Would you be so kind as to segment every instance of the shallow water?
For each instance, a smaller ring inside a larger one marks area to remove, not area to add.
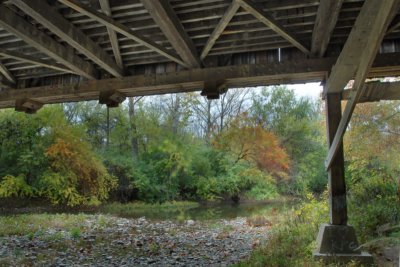
[[[155,206],[155,208],[132,208],[127,205],[126,209],[119,209],[119,211],[112,210],[108,211],[106,204],[105,208],[101,207],[86,208],[78,207],[72,208],[68,207],[36,205],[35,203],[22,204],[15,207],[3,205],[0,206],[0,216],[6,216],[20,214],[37,214],[46,213],[50,214],[63,213],[76,214],[80,213],[93,214],[107,214],[120,217],[134,219],[144,217],[149,220],[154,221],[170,220],[173,221],[198,220],[209,220],[232,219],[240,217],[244,218],[262,215],[267,216],[273,214],[278,214],[298,205],[298,201],[282,199],[268,202],[252,202],[242,203],[235,205],[231,203],[214,203],[206,205],[202,205],[195,207],[174,207],[162,208]]]
[[[198,207],[190,208],[178,208],[162,210],[158,209],[139,209],[136,211],[131,211],[127,213],[118,214],[119,216],[129,218],[135,218],[144,217],[150,220],[208,220],[231,219],[239,217],[251,217],[261,215],[268,215],[272,213],[280,213],[297,205],[297,203],[293,201],[278,201],[280,202],[264,203],[245,203],[237,205],[233,205],[228,203],[215,204],[211,205],[202,205]]]

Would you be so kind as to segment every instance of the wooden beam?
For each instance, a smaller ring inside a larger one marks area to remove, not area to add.
[[[355,78],[354,89],[351,94],[350,98],[346,105],[344,112],[333,141],[328,153],[325,164],[326,168],[329,169],[338,151],[355,106],[363,92],[365,80],[387,29],[388,25],[396,12],[397,12],[400,0],[388,0],[384,3],[380,1],[370,0],[366,0],[344,47],[337,61],[342,64],[336,65],[333,69],[339,69],[343,63],[354,64],[357,71]],[[340,75],[342,71],[336,71],[331,74],[328,80],[330,82],[337,80],[348,82],[350,78],[346,81],[348,75],[344,76],[338,76],[338,72]],[[356,59],[353,58],[354,62],[348,62],[347,57],[353,56],[353,52],[357,54],[361,57]],[[362,49],[361,54],[354,49]],[[359,48],[360,43],[365,45]],[[327,93],[332,87],[328,88]],[[343,90],[334,90],[340,92]]]
[[[274,18],[270,13],[264,11],[262,6],[256,3],[251,0],[238,0],[241,6],[248,12],[254,16],[263,23],[296,47],[304,53],[309,54],[310,50],[305,46],[296,38],[294,34],[290,32],[282,25],[277,21]]]
[[[345,175],[344,160],[343,145],[342,141],[339,145],[338,152],[335,157],[331,167],[328,171],[329,195],[330,219],[330,223],[334,225],[347,225],[347,214],[346,191]],[[325,100],[326,116],[327,142],[331,147],[336,133],[341,120],[341,93],[333,93],[327,95]]]
[[[6,50],[0,48],[0,55],[6,58],[12,58],[20,61],[25,62],[44,67],[60,71],[69,73],[73,73],[73,71],[60,64],[51,62],[47,60],[44,60],[30,56],[19,53],[14,51]]]
[[[116,33],[112,28],[108,27],[107,26],[107,30],[112,48],[116,63],[122,70],[123,68],[123,63],[120,51],[118,38]],[[102,10],[104,14],[110,17],[112,16],[109,0],[99,0],[100,5]]]
[[[364,86],[363,92],[357,102],[358,103],[374,102],[384,100],[400,100],[400,82],[367,82]],[[341,95],[342,95],[342,100],[346,100],[350,99],[351,94],[353,90],[344,90]]]
[[[327,48],[338,18],[341,8],[342,4],[345,0],[322,0],[319,5],[313,32],[312,37],[311,53],[316,56],[323,57],[325,53]]]
[[[9,70],[3,65],[1,61],[0,62],[0,72],[7,80],[13,84],[16,84],[16,80],[15,78]]]
[[[367,55],[368,59],[376,54],[376,50],[373,49],[379,41],[379,46],[383,37],[382,32],[376,31],[372,32],[372,27],[375,21],[379,21],[385,20],[385,24],[380,27],[383,32],[386,32],[387,26],[393,16],[390,12],[389,8],[395,8],[397,12],[397,7],[394,7],[392,4],[384,5],[387,6],[386,11],[391,17],[381,17],[377,18],[378,13],[376,11],[383,8],[379,7],[382,3],[381,1],[375,1],[375,6],[373,7],[378,9],[376,10],[367,10],[371,16],[371,18],[359,15],[353,28],[336,63],[332,70],[324,88],[324,94],[326,93],[341,92],[350,80],[355,75],[356,71],[364,57]],[[365,10],[366,3],[364,3],[363,8]],[[360,21],[361,16],[364,21]]]
[[[172,51],[169,50],[136,32],[132,30],[126,26],[103,14],[83,4],[79,1],[75,0],[58,0],[63,4],[73,9],[82,14],[87,16],[100,23],[107,27],[108,27],[134,41],[149,48],[150,49],[185,67],[190,67],[183,61],[182,61],[178,55]]]
[[[101,91],[116,90],[124,94],[128,97],[137,96],[202,91],[205,81],[216,80],[224,80],[224,88],[236,88],[250,86],[255,86],[315,82],[324,81],[336,58],[313,58],[273,63],[205,68],[173,72],[161,74],[152,74],[129,76],[122,78],[116,78],[99,80],[83,81],[79,83],[54,85],[4,91],[0,93],[0,108],[14,107],[14,103],[16,99],[24,98],[33,99],[45,104],[89,100],[98,100]],[[378,55],[369,75],[374,78],[377,74],[385,76],[389,74],[400,73],[400,53]]]
[[[232,2],[223,16],[208,39],[203,49],[200,57],[202,61],[206,57],[211,49],[214,45],[217,40],[221,35],[229,23],[236,13],[240,7],[239,3],[235,0],[232,1]]]
[[[123,70],[116,64],[112,57],[105,52],[102,48],[93,41],[84,33],[67,20],[53,7],[46,3],[46,1],[40,0],[11,0],[11,2],[23,11],[63,40],[78,51],[85,55],[90,59],[115,77],[123,77]]]
[[[309,59],[297,61],[292,61],[284,63],[273,63],[207,68],[203,68],[160,74],[155,74],[128,76],[122,79],[118,78],[82,81],[78,84],[64,84],[21,89],[15,90],[8,90],[0,93],[0,108],[13,107],[16,99],[24,98],[33,99],[46,104],[75,101],[91,100],[95,100],[99,99],[100,92],[105,91],[114,90],[124,94],[128,97],[137,96],[199,91],[203,89],[205,81],[216,80],[225,80],[224,87],[229,88],[234,88],[247,86],[272,85],[290,83],[302,83],[310,81],[320,81],[324,79],[333,63],[334,59],[325,59]]]
[[[3,5],[0,5],[0,26],[4,28],[7,31],[14,34],[30,45],[69,68],[76,73],[90,79],[94,79],[98,77],[98,73],[92,64],[76,56],[72,48],[62,45],[29,23],[21,17],[19,15]]]
[[[148,11],[156,23],[160,28],[172,46],[175,50],[180,56],[187,65],[193,68],[197,68],[201,66],[201,62],[198,56],[196,48],[193,42],[185,31],[179,19],[170,5],[169,1],[161,0],[141,0],[141,2]]]

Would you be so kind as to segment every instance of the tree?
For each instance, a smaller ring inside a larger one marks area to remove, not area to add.
[[[322,130],[324,126],[320,104],[307,98],[297,98],[293,91],[284,86],[276,86],[263,88],[260,94],[253,94],[252,101],[252,106],[249,112],[251,117],[260,125],[265,129],[275,134],[279,139],[281,144],[285,149],[291,159],[291,180],[287,190],[291,193],[305,195],[309,189],[320,194],[325,189],[327,182],[327,177],[324,168],[324,158],[326,154],[326,143],[325,134]]]
[[[286,177],[285,173],[289,170],[289,158],[284,149],[280,146],[278,138],[272,133],[264,129],[259,125],[253,123],[251,119],[247,117],[247,114],[242,114],[241,116],[232,121],[229,125],[228,129],[220,133],[215,139],[214,143],[215,147],[224,151],[232,155],[234,159],[235,163],[244,160],[255,163],[259,168],[273,174],[278,178],[284,178]]]

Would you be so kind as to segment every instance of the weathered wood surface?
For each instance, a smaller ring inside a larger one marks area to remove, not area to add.
[[[355,75],[354,89],[351,94],[344,111],[334,139],[328,152],[325,164],[326,168],[329,169],[334,159],[336,154],[339,150],[346,129],[359,98],[362,94],[364,87],[365,80],[368,76],[368,72],[376,55],[389,24],[392,20],[399,7],[400,0],[388,0],[384,3],[373,0],[366,0],[347,42],[340,55],[324,89],[325,92],[341,92],[344,88],[339,89],[331,86],[339,86],[342,84],[347,84],[351,77],[348,73],[344,74],[340,68],[346,69],[346,67],[354,68],[356,72]],[[353,54],[357,54],[361,58],[351,58],[355,61],[349,62],[348,57],[353,57]],[[361,52],[357,51],[359,49],[363,50]]]
[[[341,8],[344,0],[324,0],[320,2],[317,14],[312,36],[311,53],[316,56],[323,57],[326,51],[334,29],[336,25]]]
[[[279,60],[297,62],[306,60],[310,49],[318,56],[338,57],[360,11],[364,1],[341,1],[298,0],[222,0],[214,1],[208,0],[150,1],[94,0],[88,1],[66,0],[49,1],[7,0],[0,3],[1,7],[0,22],[7,26],[0,25],[0,51],[7,51],[0,56],[3,66],[0,81],[1,91],[10,87],[25,88],[34,86],[68,82],[63,78],[72,73],[91,79],[117,77],[125,75],[174,72],[202,64],[207,67],[230,66],[259,63],[273,63]],[[385,41],[381,48],[381,52],[395,52],[400,50],[400,30],[395,27],[398,20],[391,21],[393,31],[385,36]],[[380,68],[370,71],[370,77],[400,74],[400,60],[389,58],[388,68]],[[51,16],[44,16],[43,7],[47,7],[51,4]],[[244,80],[240,84],[244,86],[255,84],[253,78],[247,84]],[[291,82],[290,72],[288,78],[280,80]],[[66,35],[66,28],[73,33]],[[3,75],[8,70],[8,79]],[[346,73],[348,67],[342,66]],[[355,70],[350,76],[354,78]]]
[[[347,225],[347,213],[346,192],[345,175],[344,162],[343,143],[340,142],[338,150],[328,171],[329,198],[330,214],[330,223],[334,225]],[[341,104],[341,93],[331,93],[326,96],[325,102],[326,110],[326,123],[328,144],[331,146],[341,120],[342,115]]]
[[[351,32],[335,64],[324,87],[324,93],[328,93],[341,92],[347,84],[351,78],[355,76],[356,72],[360,67],[364,68],[368,66],[368,62],[372,62],[382,41],[388,26],[398,8],[398,1],[390,1],[386,2],[366,0]]]
[[[187,34],[181,23],[179,19],[170,5],[169,1],[161,0],[141,0],[142,3],[147,10],[165,35],[175,50],[181,57],[184,62],[191,68],[196,68],[201,66],[201,62],[199,57],[197,54],[196,48],[193,42]]]
[[[95,100],[99,99],[100,92],[106,90],[116,90],[128,96],[136,96],[187,92],[198,91],[202,90],[205,81],[213,80],[224,81],[224,86],[228,88],[235,88],[249,86],[268,85],[313,82],[324,81],[336,58],[315,58],[313,59],[287,61],[278,63],[254,64],[188,70],[172,72],[161,74],[149,74],[129,76],[122,78],[115,78],[99,80],[91,80],[68,84],[59,84],[15,90],[5,90],[0,93],[0,108],[14,107],[16,99],[23,98],[32,99],[47,104],[74,101]],[[380,75],[385,76],[393,71],[391,64],[396,64],[400,59],[400,55],[396,52],[395,54],[379,55],[374,63],[374,67],[370,71],[370,76],[373,77]]]
[[[123,62],[120,50],[118,37],[116,32],[111,28],[107,26],[107,31],[109,36],[111,45],[115,60],[118,66],[122,69],[124,68],[123,66]],[[109,0],[99,0],[99,2],[102,12],[106,15],[110,17],[112,16],[111,8],[110,5]]]
[[[364,85],[364,88],[357,102],[358,103],[374,102],[378,101],[387,100],[400,100],[400,82],[369,82]],[[342,100],[346,100],[350,99],[351,92],[353,91],[349,89],[342,92]]]
[[[107,27],[112,29],[117,32],[136,42],[141,44],[173,61],[177,62],[183,66],[187,67],[187,64],[181,60],[179,56],[174,52],[169,50],[162,46],[156,43],[149,38],[144,36],[121,23],[85,5],[78,1],[74,0],[60,0],[58,1],[84,15],[85,15]]]
[[[25,62],[44,67],[68,73],[73,73],[73,71],[67,68],[61,64],[55,63],[48,60],[44,60],[13,51],[1,49],[0,47],[0,55],[4,57],[5,58],[12,58],[20,61]]]
[[[237,0],[233,0],[231,4],[220,20],[218,24],[213,31],[209,37],[205,45],[202,50],[200,58],[203,60],[208,54],[211,49],[223,32],[229,23],[237,12],[239,10],[240,6]]]
[[[94,62],[114,76],[117,77],[122,77],[123,73],[122,68],[118,67],[113,58],[109,55],[98,45],[81,31],[72,24],[56,11],[56,9],[49,5],[45,1],[39,0],[11,0],[11,2],[26,13],[59,37],[66,42],[66,43],[85,55]]]
[[[16,84],[16,80],[15,78],[10,72],[2,63],[0,60],[0,74],[2,74],[7,80],[13,84]]]
[[[296,47],[300,50],[309,55],[310,50],[304,45],[300,42],[296,36],[287,29],[279,22],[268,12],[263,10],[263,7],[256,3],[251,0],[237,0],[243,8],[271,29],[277,33]]]
[[[92,79],[98,77],[98,73],[94,66],[80,58],[75,54],[72,48],[62,45],[44,33],[40,31],[17,14],[8,8],[0,4],[0,26],[17,36],[33,47],[59,62],[69,68],[76,73],[87,78]]]

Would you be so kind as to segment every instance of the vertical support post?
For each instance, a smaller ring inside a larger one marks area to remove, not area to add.
[[[335,225],[347,225],[347,212],[346,193],[345,176],[344,163],[343,142],[341,142],[339,149],[328,172],[329,194],[330,218],[330,224]],[[328,93],[325,101],[326,105],[326,123],[328,144],[331,146],[340,122],[342,116],[341,103],[341,93]]]
[[[330,224],[321,224],[317,239],[317,247],[313,254],[316,259],[321,260],[328,264],[331,263],[343,263],[351,261],[357,261],[361,263],[365,266],[369,266],[373,264],[373,259],[371,255],[360,250],[355,231],[352,226],[347,225],[347,213],[346,192],[343,145],[341,140],[336,154],[328,171],[329,194]],[[341,104],[341,93],[328,93],[325,98],[326,108],[327,139],[329,146],[331,146],[340,123],[342,115]]]

